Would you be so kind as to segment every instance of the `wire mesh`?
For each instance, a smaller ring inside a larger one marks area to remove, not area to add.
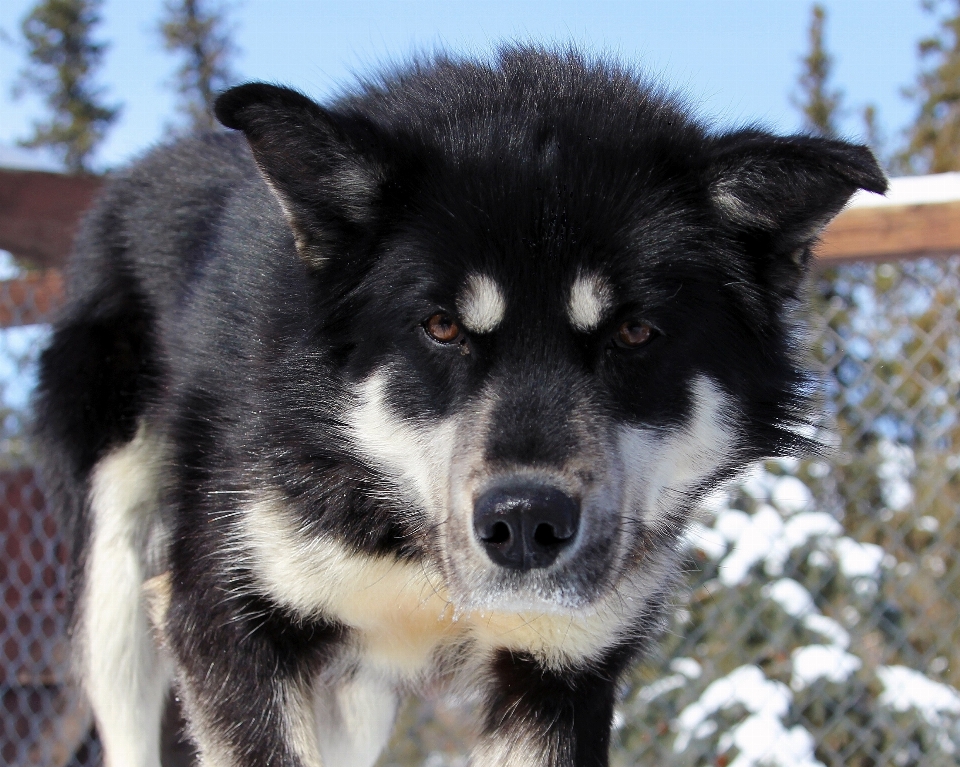
[[[0,268],[0,300],[0,514],[0,696],[0,762],[11,765],[55,765],[82,764],[94,756],[90,714],[78,690],[71,684],[66,619],[65,550],[32,469],[26,434],[28,406],[38,352],[48,336],[48,327],[37,322],[49,316],[60,292],[60,276],[55,273],[23,274],[4,253]]]
[[[960,742],[960,440],[960,257],[838,267],[821,274],[814,285],[812,351],[824,369],[824,398],[836,443],[825,459],[769,462],[711,504],[689,533],[687,585],[678,596],[672,624],[654,656],[631,672],[617,712],[613,764],[750,766],[755,765],[955,765]],[[0,478],[0,702],[0,761],[13,765],[97,764],[101,760],[86,706],[70,682],[66,633],[63,547],[32,471],[24,430],[33,366],[48,331],[42,325],[60,285],[54,275],[3,275],[17,279],[0,283]],[[403,712],[383,765],[465,765],[463,713],[434,700],[412,702]]]

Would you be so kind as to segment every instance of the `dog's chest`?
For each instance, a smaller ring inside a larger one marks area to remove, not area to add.
[[[358,640],[364,664],[388,676],[411,679],[429,675],[453,660],[456,665],[470,666],[487,658],[496,650],[504,648],[520,652],[530,652],[548,661],[560,665],[594,655],[616,636],[625,616],[603,606],[574,614],[457,609],[442,586],[437,586],[438,576],[429,574],[422,565],[394,564],[389,576],[372,576],[373,582],[364,577],[354,584],[342,583],[343,591],[324,606],[324,610],[352,629]]]

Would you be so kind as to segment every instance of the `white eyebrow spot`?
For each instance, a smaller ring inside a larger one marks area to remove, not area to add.
[[[567,310],[569,319],[574,328],[583,332],[588,332],[597,328],[613,304],[613,291],[607,280],[599,274],[584,274],[579,274],[571,287]]]
[[[506,309],[506,302],[502,290],[495,280],[486,275],[475,273],[468,276],[465,287],[456,301],[460,319],[468,330],[478,333],[487,333],[493,331],[503,319]]]

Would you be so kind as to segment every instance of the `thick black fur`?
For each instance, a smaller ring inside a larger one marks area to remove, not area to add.
[[[73,542],[79,596],[90,529],[89,486],[92,468],[147,422],[169,448],[161,515],[172,536],[163,561],[172,574],[172,599],[164,630],[181,679],[241,765],[301,765],[281,734],[282,706],[269,694],[273,684],[322,672],[351,635],[335,616],[295,616],[257,587],[247,562],[233,555],[236,497],[266,487],[283,495],[305,535],[331,536],[356,552],[411,561],[443,557],[425,512],[388,493],[378,467],[360,459],[341,429],[344,400],[373,371],[391,365],[390,407],[410,423],[450,416],[494,384],[500,395],[484,453],[497,465],[562,466],[579,448],[569,413],[585,407],[599,418],[665,430],[678,428],[691,413],[690,380],[707,373],[736,405],[737,444],[707,482],[674,510],[664,528],[637,537],[637,562],[647,549],[671,547],[698,496],[754,459],[804,449],[810,390],[785,306],[796,303],[816,233],[858,187],[882,192],[887,182],[866,148],[804,136],[782,138],[754,129],[713,133],[674,98],[617,65],[531,49],[506,49],[489,65],[442,58],[390,74],[323,108],[295,91],[258,83],[229,90],[217,103],[217,116],[232,132],[195,137],[158,150],[115,178],[84,226],[72,266],[68,304],[39,367],[38,432],[49,488]],[[660,593],[632,637],[566,671],[545,667],[534,655],[497,652],[487,673],[486,737],[538,737],[555,744],[557,765],[604,766],[617,678],[644,646],[662,610]],[[420,329],[425,317],[451,307],[466,274],[479,268],[502,279],[511,298],[501,332],[471,338],[467,356],[439,348]],[[561,325],[569,280],[583,269],[602,271],[618,289],[616,312],[594,333],[578,334]],[[609,342],[620,323],[640,313],[662,333],[649,347],[624,353]],[[603,564],[583,563],[582,578],[600,578]]]

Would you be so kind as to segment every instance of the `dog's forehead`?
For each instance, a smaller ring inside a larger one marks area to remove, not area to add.
[[[467,331],[489,333],[518,318],[550,318],[584,334],[597,330],[621,307],[660,299],[660,292],[676,293],[675,282],[690,270],[692,241],[704,239],[703,233],[692,231],[691,218],[681,205],[646,205],[642,195],[635,201],[613,200],[599,207],[617,208],[578,218],[551,199],[542,197],[534,190],[528,203],[500,200],[483,200],[459,209],[443,223],[454,231],[436,240],[429,232],[424,240],[430,270],[439,277],[438,288],[454,306]],[[696,249],[698,265],[713,268],[713,263],[704,247]]]
[[[622,304],[645,304],[643,295],[670,287],[675,269],[669,265],[688,249],[692,236],[702,237],[692,224],[699,216],[684,199],[669,191],[634,188],[630,194],[613,194],[623,186],[612,182],[589,194],[573,183],[562,185],[572,191],[561,195],[540,175],[508,181],[506,169],[495,183],[447,187],[431,191],[428,205],[444,212],[430,220],[431,227],[417,227],[412,237],[412,249],[423,256],[412,260],[437,277],[434,283],[438,300],[452,305],[467,331],[486,334],[518,319],[551,319],[584,334],[597,330]],[[442,206],[431,200],[442,191]]]

